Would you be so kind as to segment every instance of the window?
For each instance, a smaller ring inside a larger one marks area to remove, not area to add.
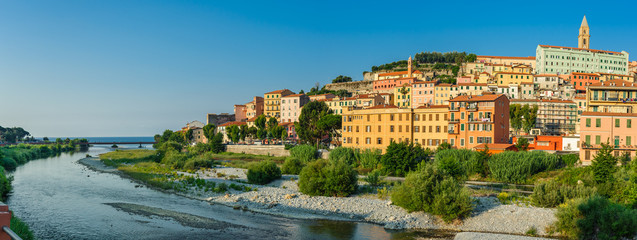
[[[381,132],[381,126],[378,126],[378,132]]]
[[[414,132],[419,132],[419,126],[414,126]]]
[[[461,131],[464,131],[465,127],[464,124],[461,124],[461,129],[460,127]]]
[[[398,130],[398,132],[402,132],[402,125],[397,126],[399,127]]]
[[[392,114],[390,114],[390,121],[393,121],[394,119],[394,115]]]
[[[382,144],[382,138],[377,138],[377,144],[380,144],[378,145]]]
[[[615,127],[618,127],[616,128],[620,127],[620,119],[615,119]]]
[[[369,138],[366,138],[366,144],[371,144],[371,138],[367,137]]]
[[[390,126],[390,132],[394,132],[394,126],[392,126],[394,125]]]
[[[601,127],[601,119],[597,118],[596,121],[596,127],[599,128]]]
[[[596,143],[595,144],[599,145],[601,142],[601,136],[600,135],[596,135],[596,140],[595,141]]]
[[[440,134],[441,128],[440,126],[436,126],[436,131],[438,134],[439,132]]]
[[[626,127],[629,128],[631,128],[631,119],[627,119],[626,123]]]
[[[366,126],[366,132],[371,132],[371,126]]]
[[[471,137],[469,139],[469,143],[472,144],[473,144],[473,139],[475,138]]]
[[[626,144],[624,145],[629,146],[630,146],[632,145],[631,136],[626,136]]]
[[[590,127],[591,125],[591,119],[589,118],[587,119],[586,120],[586,127]]]
[[[432,127],[433,126],[429,126],[429,132],[432,133],[433,132]]]
[[[463,146],[465,145],[465,139],[460,139],[460,145]]]

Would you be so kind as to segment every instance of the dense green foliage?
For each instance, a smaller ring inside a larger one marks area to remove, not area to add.
[[[299,117],[299,121],[295,123],[295,129],[300,139],[305,143],[314,145],[318,147],[319,141],[325,140],[328,144],[332,138],[324,139],[325,136],[334,137],[337,130],[341,128],[342,120],[339,115],[333,115],[332,111],[325,102],[319,101],[311,101],[304,106]]]
[[[295,157],[287,157],[284,163],[281,168],[282,173],[285,174],[291,174],[296,175],[300,174],[301,171],[304,166],[303,162],[299,159]]]
[[[26,140],[25,138],[31,135],[30,134],[30,133],[22,128],[21,127],[17,127],[5,128],[1,126],[0,127],[0,138],[9,143],[17,143],[15,142]]]
[[[29,228],[29,226],[18,218],[12,215],[10,221],[10,229],[24,240],[31,240],[35,239],[35,238],[33,234]]]
[[[569,167],[572,167],[579,163],[579,154],[566,154],[560,156],[565,165]]]
[[[478,155],[479,152],[469,150],[465,149],[441,149],[436,152],[434,159],[435,162],[440,162],[442,159],[449,158],[455,159],[461,166],[464,174],[468,176],[477,173],[481,173],[482,169],[482,163],[478,161],[480,159]]]
[[[593,187],[588,187],[583,184],[575,185],[577,186],[559,184],[555,181],[549,181],[545,182],[537,183],[534,188],[533,193],[531,196],[533,204],[540,207],[556,207],[561,204],[570,199],[579,198],[585,198],[593,195],[597,190]]]
[[[461,183],[445,172],[439,169],[433,164],[425,164],[417,171],[410,172],[405,179],[404,183],[396,187],[391,196],[393,203],[409,211],[424,211],[432,214],[439,215],[447,222],[452,220],[469,216],[472,209],[472,203],[468,191],[463,187]]]
[[[225,150],[225,146],[223,143],[223,136],[221,133],[217,133],[209,142],[211,149],[211,150],[213,153],[217,153],[224,152]]]
[[[348,76],[339,75],[339,76],[332,80],[332,83],[339,83],[348,82],[352,82],[352,78]]]
[[[383,179],[379,170],[375,170],[371,172],[365,177],[365,181],[369,183],[370,186],[375,187],[379,186],[381,183],[381,182]]]
[[[381,151],[376,149],[365,149],[358,152],[358,158],[360,165],[364,168],[371,169],[375,169],[379,166],[381,157],[382,157]]]
[[[300,192],[312,196],[322,195],[320,196],[332,196],[345,197],[355,192],[357,188],[357,183],[358,179],[356,171],[349,165],[342,161],[330,161],[322,159],[310,163],[301,171],[298,184]]]
[[[247,175],[248,182],[254,184],[258,184],[262,185],[267,184],[277,179],[281,178],[282,174],[281,171],[274,162],[270,161],[263,161],[254,163],[248,168]]]
[[[421,161],[426,161],[432,153],[429,149],[424,149],[417,144],[409,143],[399,143],[391,142],[381,160],[381,169],[385,175],[400,176],[405,176],[409,172],[416,169],[418,165]]]
[[[290,156],[298,159],[305,163],[311,162],[317,158],[317,151],[316,147],[309,145],[304,145],[298,145],[294,147],[289,150],[290,154]]]
[[[6,201],[9,193],[11,192],[12,188],[11,181],[12,183],[13,178],[12,176],[6,177],[6,172],[4,168],[0,167],[0,197],[2,202]]]
[[[518,131],[521,129],[528,133],[530,132],[531,128],[535,127],[536,122],[537,118],[538,106],[536,105],[533,106],[516,104],[510,104],[509,108],[511,127]]]
[[[620,204],[614,203],[603,197],[595,195],[585,200],[570,201],[558,209],[556,226],[556,230],[571,238],[586,239],[631,239],[637,237],[637,210],[628,208]]]
[[[506,151],[501,153],[493,155],[488,162],[490,173],[492,177],[499,181],[515,183],[521,183],[525,182],[527,178],[534,174],[544,171],[557,169],[563,166],[561,159],[557,155],[551,154],[542,151],[520,152]]]
[[[331,149],[329,156],[329,160],[334,162],[338,161],[342,161],[349,165],[355,165],[357,162],[356,152],[355,150],[351,148],[342,147],[338,147],[332,150]]]
[[[591,165],[593,173],[594,178],[597,183],[603,183],[612,181],[613,174],[616,171],[618,159],[612,155],[613,148],[609,144],[601,143],[602,147],[594,157],[592,161],[592,165]]]

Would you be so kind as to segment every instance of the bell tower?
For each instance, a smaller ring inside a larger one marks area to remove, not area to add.
[[[408,60],[408,77],[412,77],[412,57],[410,56]]]
[[[589,27],[587,23],[586,17],[584,16],[579,30],[578,43],[578,48],[590,49],[589,48],[590,44],[590,32]]]

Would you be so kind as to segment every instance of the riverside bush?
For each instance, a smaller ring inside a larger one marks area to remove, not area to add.
[[[205,155],[199,155],[194,157],[193,157],[186,160],[184,164],[183,168],[189,170],[197,170],[201,168],[209,168],[213,166],[214,164],[214,160],[212,160],[209,156]]]
[[[383,178],[380,174],[380,172],[379,170],[375,170],[371,172],[370,172],[365,179],[365,181],[369,183],[370,186],[375,187],[379,186]]]
[[[468,191],[455,179],[451,176],[440,170],[433,164],[426,164],[417,171],[409,173],[405,179],[404,183],[396,187],[391,196],[392,201],[397,205],[402,207],[410,212],[417,211],[424,211],[436,215],[440,215],[444,220],[448,222],[455,219],[467,217],[470,213],[472,209],[472,203]]]
[[[15,160],[11,158],[6,157],[1,159],[0,160],[0,165],[5,169],[9,171],[12,171],[16,169],[18,165],[18,164]]]
[[[582,184],[575,186],[566,185],[562,185],[554,181],[549,181],[536,184],[534,188],[533,193],[531,196],[533,204],[540,207],[556,207],[561,204],[570,199],[579,198],[585,198],[593,195],[596,191],[596,189],[592,187],[587,187]]]
[[[436,152],[434,159],[434,161],[438,162],[444,158],[450,157],[457,160],[460,164],[465,174],[469,175],[481,172],[481,168],[482,164],[478,160],[477,156],[475,156],[478,152],[465,149],[443,149]]]
[[[334,162],[338,161],[342,161],[349,165],[355,166],[356,162],[357,162],[356,157],[356,152],[351,148],[342,147],[338,147],[330,151],[329,158],[330,161]]]
[[[340,160],[335,162],[322,159],[318,160],[310,163],[302,169],[299,178],[299,190],[303,193],[311,196],[315,196],[319,195],[324,196],[333,196],[344,197],[350,195],[356,191],[358,179],[356,171],[349,165]]]
[[[381,151],[377,149],[366,149],[364,150],[363,150],[358,153],[358,157],[360,164],[363,168],[371,169],[375,169],[377,168],[379,163],[382,156]]]
[[[565,165],[569,167],[572,167],[579,163],[579,155],[577,154],[566,154],[560,156]]]
[[[161,161],[161,163],[165,165],[174,169],[181,169],[185,166],[184,165],[188,158],[187,154],[174,151],[167,151]]]
[[[426,161],[431,154],[431,150],[425,150],[417,144],[407,143],[399,143],[391,142],[381,160],[382,170],[384,174],[395,176],[404,176],[409,172],[416,169],[418,165],[421,161]]]
[[[301,171],[304,165],[303,165],[302,161],[297,158],[293,157],[287,157],[281,169],[283,174],[289,174],[298,175]]]
[[[463,168],[456,158],[452,156],[446,156],[436,161],[435,162],[436,166],[441,170],[446,172],[448,174],[456,179],[462,179],[467,177]]]
[[[11,181],[12,183],[13,178],[12,176],[8,177],[6,176],[6,172],[4,168],[0,167],[0,192],[1,198],[3,202],[7,199],[9,193],[11,192],[12,188]]]
[[[18,218],[12,215],[10,221],[10,229],[24,240],[31,240],[35,239],[35,238],[32,232],[29,228],[29,226]]]
[[[297,145],[289,150],[290,154],[290,156],[294,157],[306,163],[310,162],[316,159],[317,154],[317,150],[314,146],[308,145]]]
[[[282,174],[281,175],[281,170],[277,167],[275,163],[271,161],[262,161],[255,163],[251,164],[247,172],[247,178],[249,183],[263,185],[271,182],[274,180],[281,178]]]
[[[506,151],[495,155],[494,155],[489,159],[488,164],[491,176],[499,181],[514,183],[524,183],[528,177],[539,172],[556,169],[563,166],[563,162],[558,156],[541,151],[522,152]]]
[[[556,214],[558,219],[555,225],[555,230],[571,238],[588,239],[631,239],[637,237],[637,210],[627,208],[619,204],[614,203],[599,195],[595,195],[584,200],[573,200],[561,205]]]

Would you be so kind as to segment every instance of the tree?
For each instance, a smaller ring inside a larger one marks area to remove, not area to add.
[[[437,147],[436,151],[447,150],[445,149],[450,149],[452,148],[451,144],[447,143],[448,142],[444,142],[442,143]]]
[[[419,145],[411,143],[399,143],[391,142],[389,146],[387,147],[386,152],[381,159],[382,171],[386,174],[394,176],[405,176],[409,172],[417,168],[418,164],[422,161],[427,160],[431,152],[425,150]]]
[[[256,120],[255,119],[255,124],[258,129],[265,129],[266,127],[267,118],[266,116],[262,114],[263,115],[258,116]]]
[[[238,126],[236,125],[232,125],[227,127],[226,128],[226,134],[229,139],[234,143],[235,143],[239,142],[240,136],[240,130]]]
[[[272,129],[276,127],[277,125],[278,127],[278,121],[275,117],[271,117],[267,122],[267,127],[268,129]]]
[[[219,153],[225,151],[225,147],[223,144],[223,136],[221,133],[217,133],[211,140],[210,143],[210,147],[212,152],[215,153]]]
[[[331,81],[333,82],[331,83],[339,83],[348,82],[352,82],[352,78],[347,76],[340,75]]]
[[[489,170],[488,164],[489,160],[490,159],[492,154],[491,154],[487,145],[484,146],[486,147],[482,150],[478,151],[477,152],[475,156],[479,164],[479,171],[481,176],[483,177],[487,177]]]
[[[477,59],[477,55],[472,53],[473,54],[468,54],[465,59],[466,62],[475,62]]]
[[[210,140],[214,137],[216,128],[217,127],[213,124],[208,124],[203,127],[203,133],[206,138],[206,139]]]
[[[45,143],[51,142],[50,141],[48,137],[44,137],[43,140]]]
[[[537,105],[532,107],[528,107],[528,105],[525,105],[522,109],[522,111],[524,115],[523,128],[525,132],[530,133],[531,128],[535,127],[537,117],[538,107]]]
[[[591,167],[593,172],[594,181],[599,184],[609,182],[611,181],[616,170],[618,160],[612,154],[613,148],[610,144],[606,143],[602,143],[601,147],[597,153],[594,157]]]
[[[240,128],[239,134],[239,138],[241,141],[245,141],[246,137],[248,137],[250,133],[249,134],[249,129],[247,125],[241,125]]]
[[[334,114],[328,114],[319,119],[318,123],[317,121],[317,126],[319,130],[324,132],[327,133],[330,138],[338,138],[339,136],[339,131],[342,127],[342,118],[340,115]]]
[[[286,139],[287,139],[288,135],[287,129],[286,131],[284,128],[282,132],[281,130],[281,139],[282,141]]]
[[[185,137],[186,142],[191,142],[193,137],[193,131],[192,129],[188,129],[185,133],[184,137]]]
[[[319,121],[326,116],[332,115],[332,109],[331,111],[325,102],[313,101],[306,104],[303,108],[301,113],[299,117],[299,121],[295,123],[295,128],[298,135],[301,140],[307,143],[313,144],[318,146],[320,140],[321,140],[328,135],[328,131],[325,130],[335,126],[328,126],[326,122],[324,126],[319,127]]]
[[[509,108],[510,112],[510,121],[511,127],[515,130],[517,134],[522,127],[522,122],[521,115],[522,117],[521,106],[518,104],[511,104]]]
[[[528,150],[529,142],[527,138],[518,138],[515,147],[520,151],[526,151]]]

